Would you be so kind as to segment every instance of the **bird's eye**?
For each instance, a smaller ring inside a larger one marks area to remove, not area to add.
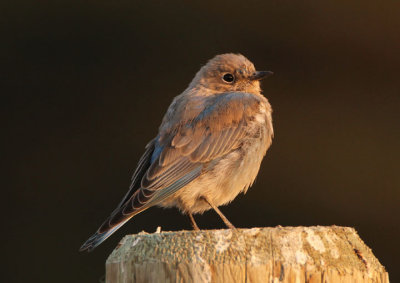
[[[232,83],[234,80],[234,76],[232,74],[228,73],[224,74],[222,78],[225,82],[230,83]]]

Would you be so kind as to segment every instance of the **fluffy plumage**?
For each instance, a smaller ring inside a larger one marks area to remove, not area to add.
[[[174,99],[162,121],[158,135],[146,146],[146,150],[139,162],[132,178],[130,189],[118,206],[92,237],[83,244],[80,250],[92,250],[102,242],[132,217],[144,210],[155,205],[163,207],[177,207],[185,214],[201,213],[208,209],[229,203],[241,192],[246,192],[256,178],[262,159],[271,143],[273,135],[271,107],[266,98],[261,95],[259,79],[271,73],[265,72],[256,72],[253,64],[241,54],[223,54],[215,57],[202,67],[186,90]],[[234,78],[233,82],[224,81],[224,74],[231,74]],[[193,221],[194,228],[198,226]]]

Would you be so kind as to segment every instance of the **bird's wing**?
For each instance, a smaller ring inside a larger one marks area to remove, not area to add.
[[[138,163],[134,173],[131,179],[131,184],[129,188],[129,190],[123,199],[122,199],[117,208],[122,206],[131,198],[135,191],[139,189],[141,184],[141,180],[146,173],[147,170],[151,164],[151,157],[153,154],[155,147],[155,145],[156,139],[153,139],[146,145],[144,154],[143,154]]]
[[[162,126],[159,136],[148,145],[145,153],[139,163],[134,175],[131,188],[120,204],[92,237],[82,246],[80,250],[91,250],[102,242],[129,219],[144,210],[161,202],[208,170],[215,160],[236,149],[241,145],[242,139],[246,133],[246,126],[254,117],[259,110],[261,99],[254,95],[243,93],[230,93],[209,98],[199,114],[179,122],[173,128],[163,131]]]

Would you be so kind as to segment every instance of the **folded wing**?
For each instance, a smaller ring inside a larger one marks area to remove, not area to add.
[[[161,126],[159,135],[146,146],[146,150],[139,162],[132,179],[132,183],[129,191],[122,200],[119,205],[93,236],[83,244],[80,250],[92,250],[108,237],[133,216],[148,208],[161,202],[208,170],[212,163],[240,146],[246,133],[246,125],[254,119],[254,115],[259,111],[261,100],[255,95],[244,93],[227,93],[213,96],[205,99],[203,107],[195,116],[179,117],[172,128],[165,129]]]

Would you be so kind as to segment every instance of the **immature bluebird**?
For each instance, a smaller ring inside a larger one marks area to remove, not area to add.
[[[176,207],[183,213],[189,215],[194,230],[199,230],[192,214],[201,213],[213,207],[229,229],[234,227],[217,207],[231,202],[240,192],[245,193],[254,181],[259,170],[261,162],[272,141],[273,131],[271,114],[272,110],[268,101],[261,93],[259,80],[274,73],[267,71],[256,71],[254,65],[246,58],[239,54],[223,54],[215,57],[203,66],[183,93],[175,97],[163,119],[157,136],[147,144],[145,152],[139,161],[128,192],[117,207],[94,235],[85,242],[80,249],[91,251],[132,217],[152,206]]]

